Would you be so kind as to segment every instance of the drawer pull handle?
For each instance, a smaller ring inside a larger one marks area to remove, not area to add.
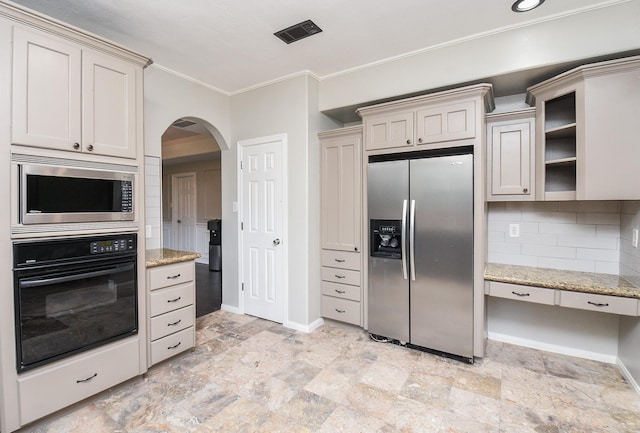
[[[598,307],[607,307],[610,305],[607,303],[600,303],[589,301],[588,300],[588,304]]]
[[[84,379],[78,380],[76,380],[76,383],[84,383],[88,382],[94,378],[97,377],[97,373],[94,373],[93,375]]]
[[[344,294],[347,292],[343,290],[334,289],[336,293],[340,294]]]
[[[179,342],[175,345],[167,347],[168,350],[170,350],[178,348],[181,344],[181,342]]]
[[[514,291],[512,291],[512,295],[513,294],[520,297],[526,297],[531,295],[528,293],[522,293]]]
[[[180,319],[176,321],[171,323],[168,323],[167,326],[175,326],[179,324],[182,320]]]
[[[337,307],[335,310],[336,312],[341,314],[346,312],[346,310],[337,309]]]
[[[168,303],[172,303],[177,302],[180,300],[181,300],[181,296],[178,297],[174,299],[167,300]]]
[[[343,275],[341,275],[335,274],[335,277],[339,279],[343,279],[347,277]]]
[[[343,263],[347,260],[343,259],[335,259],[334,258],[335,262],[341,263]]]
[[[178,274],[171,276],[167,276],[167,279],[175,279],[180,277],[181,275],[182,274]]]

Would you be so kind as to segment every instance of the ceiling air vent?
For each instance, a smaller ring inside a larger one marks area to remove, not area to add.
[[[179,128],[185,128],[197,124],[194,122],[182,119],[179,119],[171,125]]]
[[[289,44],[315,34],[323,31],[314,23],[310,20],[306,20],[306,21],[296,24],[285,29],[279,31],[273,34],[286,43]]]

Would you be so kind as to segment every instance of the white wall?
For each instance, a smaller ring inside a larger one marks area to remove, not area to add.
[[[640,1],[634,0],[524,27],[516,28],[436,47],[429,47],[413,55],[323,78],[320,87],[320,109],[324,111],[348,106],[361,105],[368,102],[486,78],[539,67],[600,56],[640,48],[640,26],[637,21],[640,14]]]
[[[152,65],[144,70],[144,119],[145,137],[144,142],[146,159],[145,164],[148,168],[155,169],[156,160],[150,158],[161,158],[162,133],[177,119],[187,117],[192,117],[200,119],[211,126],[211,132],[221,149],[225,154],[230,133],[230,98],[225,95],[199,83],[169,72],[159,67]],[[161,208],[153,198],[150,203],[146,206],[146,225],[151,225],[152,237],[146,240],[147,249],[162,248]],[[154,188],[156,183],[147,176],[146,181],[151,181],[151,189],[144,193],[151,198],[155,196]],[[222,206],[231,208],[231,203],[222,202]]]

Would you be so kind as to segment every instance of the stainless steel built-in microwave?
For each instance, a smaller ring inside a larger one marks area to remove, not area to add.
[[[125,221],[134,221],[134,174],[122,172],[57,166],[46,166],[34,164],[21,164],[19,169],[20,183],[20,223],[26,224]]]

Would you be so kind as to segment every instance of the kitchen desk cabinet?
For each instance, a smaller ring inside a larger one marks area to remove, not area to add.
[[[13,53],[13,90],[12,143],[22,145],[135,159],[138,122],[137,109],[142,103],[141,90],[136,82],[142,71],[142,65],[138,65],[75,43],[46,32],[15,26],[14,30]]]
[[[160,266],[147,269],[147,277],[149,304],[149,337],[148,346],[149,350],[148,361],[149,367],[195,346],[195,261],[188,261]]]
[[[511,112],[492,114],[487,114],[487,201],[534,200],[535,149],[534,133],[535,123],[535,108]]]
[[[637,143],[638,101],[640,97],[640,56],[582,66],[528,88],[528,102],[536,106],[536,200],[640,200],[640,184],[637,180],[637,163],[640,159],[640,147]]]

